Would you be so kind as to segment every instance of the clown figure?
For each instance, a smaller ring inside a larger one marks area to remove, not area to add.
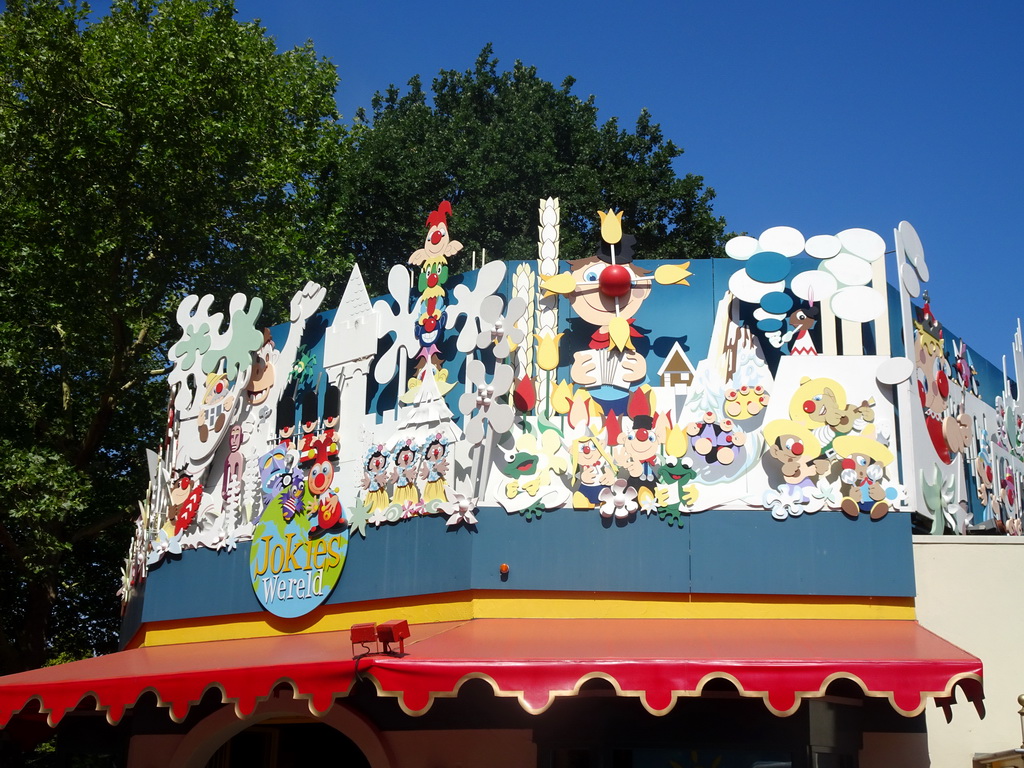
[[[873,521],[880,519],[888,513],[891,500],[896,498],[896,490],[882,486],[886,466],[894,460],[893,455],[886,446],[871,438],[858,435],[845,435],[835,438],[834,447],[841,460],[842,470],[840,476],[844,497],[841,503],[841,511],[852,519],[857,519],[860,513],[868,513]]]
[[[335,476],[333,464],[327,452],[325,443],[321,441],[314,445],[315,457],[306,482],[307,503],[313,497],[308,516],[315,522],[310,528],[308,535],[311,541],[329,532],[343,528],[346,523],[340,499],[332,486]]]
[[[644,382],[647,372],[646,360],[634,343],[644,337],[632,324],[633,318],[651,291],[647,271],[633,264],[633,236],[624,235],[617,249],[605,242],[597,255],[569,263],[577,286],[570,298],[570,307],[583,321],[595,327],[587,349],[575,353],[570,375],[574,382],[588,389],[589,393],[605,410],[623,411],[630,387]]]
[[[654,428],[654,421],[651,416],[642,414],[634,417],[631,428],[620,433],[618,437],[618,452],[619,462],[630,475],[626,485],[637,490],[637,501],[641,509],[650,509],[654,506],[655,488],[657,481],[657,456],[659,448],[663,441]]]
[[[807,428],[791,420],[776,420],[765,426],[764,433],[765,441],[768,446],[768,455],[779,463],[783,484],[776,489],[794,503],[805,503],[811,500],[811,492],[816,488],[816,479],[829,473],[830,461],[821,455],[821,447],[819,442]]]
[[[573,497],[573,508],[578,509],[590,509],[597,506],[601,490],[612,485],[615,480],[615,465],[602,443],[593,436],[577,438],[573,444],[573,460],[572,475],[577,483]]]
[[[914,326],[914,360],[918,393],[924,411],[926,428],[937,456],[944,464],[951,464],[955,455],[965,448],[970,438],[970,422],[964,413],[955,418],[950,412],[950,388],[949,367],[945,358],[942,326],[932,313],[927,292],[923,294],[924,306],[916,311]]]
[[[792,420],[810,429],[821,446],[822,453],[832,457],[834,439],[841,435],[861,434],[875,418],[874,400],[865,400],[856,406],[848,402],[845,390],[839,382],[828,378],[809,379],[805,377],[791,399],[789,411]]]

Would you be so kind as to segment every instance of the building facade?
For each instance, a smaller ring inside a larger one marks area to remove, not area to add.
[[[352,765],[715,766],[927,766],[930,738],[943,727],[924,711],[950,715],[956,700],[982,706],[981,661],[942,624],[931,567],[914,556],[914,534],[1003,537],[1020,533],[1019,483],[1024,437],[1015,382],[944,328],[925,291],[929,270],[919,238],[905,221],[895,231],[895,262],[888,265],[884,238],[861,228],[808,237],[786,226],[730,240],[726,259],[681,263],[644,261],[619,213],[601,212],[601,241],[588,253],[560,253],[558,200],[540,200],[537,262],[490,262],[457,274],[468,260],[449,228],[450,206],[444,202],[426,217],[424,243],[387,275],[388,295],[371,300],[357,266],[336,306],[311,282],[295,294],[289,324],[262,329],[259,299],[188,296],[178,311],[167,434],[150,456],[151,479],[123,575],[124,649],[115,655],[0,679],[0,717],[12,739],[27,743],[56,727],[68,750],[106,749],[128,766],[295,765],[327,752]],[[1019,332],[1012,356],[1020,374],[1024,353]],[[956,724],[978,716],[961,704]]]

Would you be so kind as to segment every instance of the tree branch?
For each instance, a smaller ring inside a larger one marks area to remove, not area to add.
[[[0,543],[3,547],[17,562],[19,566],[24,566],[24,554],[2,522],[0,522]]]
[[[88,539],[94,538],[111,526],[119,522],[123,521],[125,517],[123,513],[112,513],[90,525],[75,532],[69,538],[69,543],[75,544]]]

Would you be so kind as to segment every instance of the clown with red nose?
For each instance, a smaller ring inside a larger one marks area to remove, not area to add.
[[[955,454],[963,451],[971,437],[970,423],[965,414],[955,417],[950,414],[950,381],[947,373],[948,367],[944,354],[943,328],[932,312],[927,292],[924,293],[924,307],[916,309],[914,346],[916,377],[919,397],[924,411],[926,428],[938,458],[945,464],[951,464]]]
[[[419,312],[415,332],[421,348],[416,364],[417,378],[422,379],[428,361],[433,367],[435,372],[439,371],[443,362],[438,351],[438,346],[443,337],[447,322],[445,285],[449,275],[448,259],[458,253],[463,247],[461,243],[450,238],[447,220],[452,211],[450,202],[444,201],[427,216],[426,225],[428,230],[423,247],[415,251],[409,258],[409,264],[421,268],[418,283],[420,298],[417,305]]]
[[[566,296],[575,315],[594,328],[587,348],[575,353],[570,373],[572,381],[588,390],[589,395],[606,410],[624,411],[630,388],[644,382],[648,371],[643,346],[637,347],[644,335],[632,325],[634,317],[651,291],[653,282],[688,285],[688,264],[662,266],[652,280],[648,271],[633,263],[635,237],[622,234],[621,212],[600,212],[602,241],[596,255],[570,262],[570,272],[542,278],[544,290]]]

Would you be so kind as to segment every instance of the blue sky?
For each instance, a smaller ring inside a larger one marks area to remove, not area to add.
[[[574,75],[578,96],[595,95],[602,120],[615,116],[629,126],[645,106],[669,137],[686,150],[676,171],[700,174],[717,193],[715,211],[726,217],[731,229],[756,235],[770,226],[792,225],[808,236],[855,227],[872,228],[892,244],[892,231],[902,218],[911,222],[921,236],[933,277],[929,285],[933,309],[942,321],[995,363],[1008,354],[1020,308],[1019,213],[1024,197],[1024,47],[1018,37],[1024,27],[1024,3],[798,2],[544,2],[427,4],[395,1],[236,0],[239,20],[260,19],[283,49],[310,39],[339,69],[338,103],[345,119],[391,82],[402,86],[415,73],[427,83],[442,69],[469,69],[483,45],[489,41],[504,66],[520,58],[553,83]]]

